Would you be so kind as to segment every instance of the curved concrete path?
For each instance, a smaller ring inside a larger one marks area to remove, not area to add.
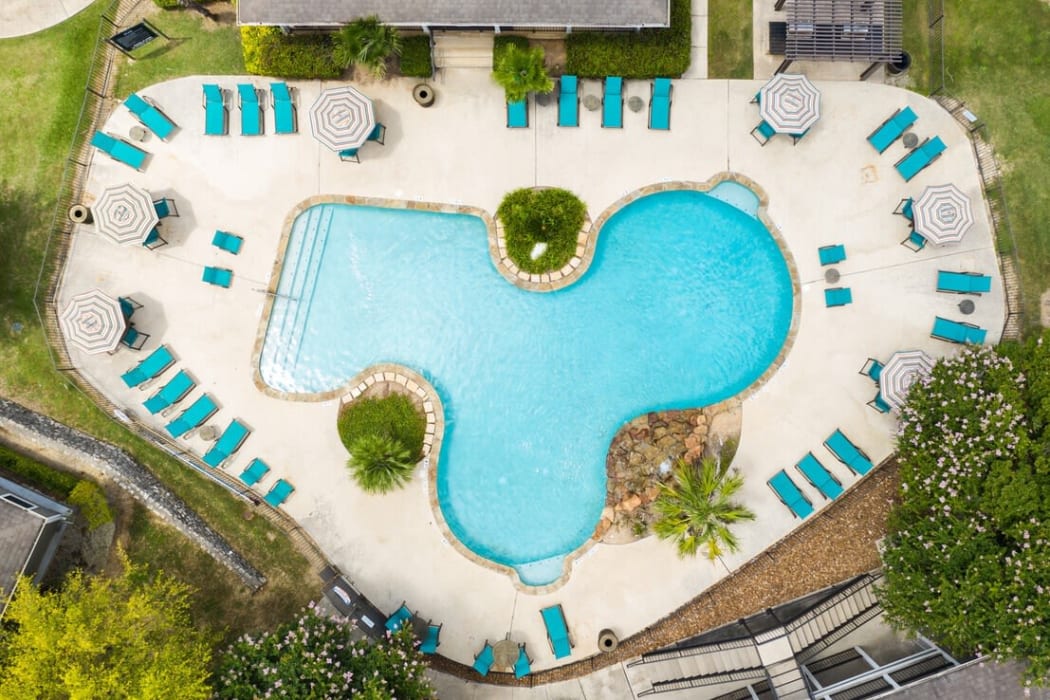
[[[93,0],[3,0],[0,4],[0,39],[29,35],[59,24],[91,5]]]

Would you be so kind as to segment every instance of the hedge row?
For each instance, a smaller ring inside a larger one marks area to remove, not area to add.
[[[285,35],[276,27],[245,26],[240,29],[246,70],[251,74],[288,78],[334,79],[341,76],[344,68],[334,61],[332,38],[328,35],[313,34],[303,35]]]
[[[666,29],[648,29],[630,33],[574,32],[566,37],[566,72],[585,78],[598,78],[613,75],[636,79],[648,79],[656,77],[677,77],[682,75],[690,66],[691,40],[691,0],[671,0],[671,26]]]
[[[494,38],[492,67],[494,71],[502,56],[510,45],[515,45],[521,49],[527,49],[529,46],[529,40],[525,37],[513,35],[497,34]]]

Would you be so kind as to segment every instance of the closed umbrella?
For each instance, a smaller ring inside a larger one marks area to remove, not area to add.
[[[913,219],[915,231],[931,242],[938,245],[961,241],[974,222],[973,208],[970,199],[955,185],[948,184],[937,186],[927,187],[913,206]]]
[[[778,133],[794,135],[798,136],[804,133],[816,123],[820,116],[820,93],[805,75],[780,73],[776,75],[761,88],[759,95],[761,118],[765,121]]]
[[[113,351],[117,347],[126,328],[125,318],[118,300],[111,297],[97,288],[73,297],[63,311],[59,320],[61,329],[68,341],[88,354],[95,354]]]
[[[310,119],[312,131],[315,138],[331,150],[336,151],[358,148],[363,145],[376,125],[372,100],[349,85],[322,91],[310,110]]]
[[[101,194],[93,208],[96,230],[121,245],[142,245],[149,234],[157,225],[159,221],[150,193],[142,189],[127,183],[106,188]]]
[[[881,371],[879,379],[881,398],[893,408],[899,409],[905,400],[912,385],[923,377],[928,375],[933,368],[934,362],[926,353],[920,350],[909,350],[894,353]]]

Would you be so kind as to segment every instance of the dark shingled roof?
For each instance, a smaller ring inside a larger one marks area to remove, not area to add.
[[[474,27],[496,26],[522,28],[578,27],[613,28],[664,27],[669,26],[670,0],[433,0],[420,2],[379,0],[240,0],[237,6],[239,23],[251,25],[327,26],[343,25],[363,16],[377,15],[384,23],[397,26]]]
[[[37,541],[38,535],[45,525],[44,520],[17,506],[0,499],[0,601],[4,601],[13,589],[17,576],[21,573]]]

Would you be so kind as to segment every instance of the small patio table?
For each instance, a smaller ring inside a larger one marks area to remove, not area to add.
[[[497,642],[493,647],[494,665],[501,668],[512,668],[518,657],[519,648],[516,642],[508,638]]]

